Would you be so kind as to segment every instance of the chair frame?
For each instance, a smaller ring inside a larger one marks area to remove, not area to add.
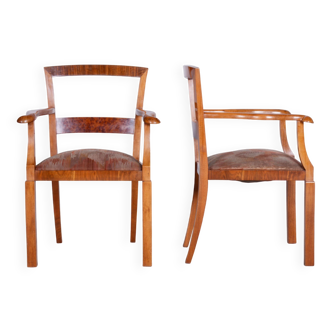
[[[130,242],[136,242],[137,203],[138,199],[138,181],[143,181],[143,266],[152,266],[152,222],[151,195],[152,185],[150,177],[150,124],[160,123],[154,112],[143,110],[143,105],[146,80],[148,69],[141,67],[109,65],[70,65],[68,66],[53,66],[44,68],[46,80],[48,103],[48,108],[28,111],[25,116],[18,117],[17,123],[28,123],[28,146],[25,189],[26,203],[27,263],[28,267],[37,267],[37,261],[36,201],[36,181],[52,181],[53,200],[56,236],[56,243],[62,243],[62,237],[60,211],[59,181],[132,181],[131,210],[131,227]],[[57,145],[57,134],[67,133],[96,132],[133,134],[133,157],[139,161],[140,153],[140,144],[142,119],[144,123],[144,145],[142,171],[127,171],[115,170],[111,171],[103,170],[76,171],[78,170],[58,171],[36,170],[35,147],[35,120],[42,115],[49,115],[50,152],[51,156],[58,154]],[[53,77],[62,76],[80,76],[83,75],[100,75],[134,77],[139,78],[139,84],[135,118],[56,118],[53,82]]]
[[[314,168],[310,161],[305,147],[304,136],[304,122],[314,123],[310,117],[302,115],[294,115],[285,110],[271,109],[204,109],[203,105],[200,74],[199,68],[192,66],[184,66],[184,75],[188,80],[195,153],[195,180],[193,197],[190,215],[186,234],[183,246],[187,248],[190,242],[186,263],[191,263],[199,235],[203,219],[207,197],[208,180],[233,180],[245,182],[253,182],[277,180],[287,180],[287,243],[296,243],[296,232],[295,181],[301,180],[305,182],[305,216],[304,247],[304,266],[314,266],[314,220],[315,198]],[[231,169],[221,170],[209,170],[205,131],[205,119],[239,119],[262,120],[275,120],[280,122],[280,136],[282,148],[285,154],[295,158],[288,144],[286,129],[286,121],[297,121],[297,132],[298,152],[304,171],[250,169],[250,170]]]

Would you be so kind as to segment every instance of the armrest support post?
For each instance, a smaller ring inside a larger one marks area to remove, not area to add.
[[[144,123],[144,140],[143,159],[143,165],[142,169],[143,173],[142,175],[143,177],[143,181],[150,181],[150,124],[148,123]]]
[[[37,143],[36,138],[35,121],[33,121],[28,123],[27,128],[28,139],[27,146],[27,157],[26,164],[31,166],[35,166],[36,165],[37,157]]]
[[[313,182],[314,178],[313,179],[314,172],[314,168],[310,161],[306,150],[304,138],[304,123],[298,120],[297,125],[297,131],[298,149],[300,160],[306,171],[306,182]]]
[[[286,126],[286,121],[284,120],[280,120],[280,137],[282,146],[284,153],[285,153],[294,158],[295,158],[293,153],[289,145],[287,137]]]

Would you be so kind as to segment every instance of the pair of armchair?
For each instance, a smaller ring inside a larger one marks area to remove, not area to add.
[[[132,181],[131,210],[131,230],[130,241],[135,243],[136,237],[138,181],[142,181],[143,201],[143,266],[152,266],[152,209],[151,204],[152,188],[150,174],[150,125],[160,123],[155,113],[143,109],[145,86],[148,69],[139,67],[100,65],[73,65],[67,66],[45,67],[45,72],[48,102],[48,108],[26,112],[26,116],[22,116],[16,121],[28,124],[28,134],[27,179],[25,185],[26,209],[27,257],[28,267],[37,267],[36,202],[36,181],[52,181],[55,227],[57,244],[62,242],[59,189],[59,181]],[[280,110],[204,110],[203,106],[199,67],[184,66],[184,75],[188,80],[195,152],[195,178],[194,191],[189,221],[184,243],[185,248],[190,244],[186,263],[190,263],[194,253],[202,223],[207,196],[208,180],[233,180],[247,182],[282,180],[287,181],[287,211],[288,243],[296,243],[295,187],[295,180],[305,180],[305,265],[314,265],[314,207],[315,185],[313,179],[313,167],[308,158],[304,143],[303,122],[313,122],[310,117],[299,115],[291,115],[288,111]],[[139,78],[139,84],[135,118],[98,118],[94,117],[56,118],[53,80],[54,76],[73,76],[75,75],[103,75],[135,77]],[[278,120],[280,124],[280,135],[283,152],[268,150],[240,150],[207,157],[207,152],[204,121],[209,118],[268,120]],[[57,135],[68,133],[89,133],[117,133],[133,135],[133,156],[118,151],[94,149],[86,149],[57,153]],[[34,122],[38,116],[49,115],[50,148],[51,156],[36,165],[35,154],[35,131]],[[286,133],[286,120],[298,121],[298,147],[301,163],[296,160],[288,144]],[[141,141],[140,143],[142,120],[144,124],[144,132],[143,163],[139,161]]]

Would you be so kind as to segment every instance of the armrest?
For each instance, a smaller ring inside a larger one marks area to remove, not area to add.
[[[276,109],[208,109],[203,111],[213,112],[217,112],[234,113],[243,113],[262,114],[291,114],[290,112],[286,110]]]
[[[136,115],[142,116],[143,118],[144,123],[149,124],[159,124],[160,122],[160,120],[156,117],[156,113],[151,111],[147,111],[139,109],[136,109]]]
[[[275,114],[271,113],[259,114],[245,113],[247,112],[239,113],[236,112],[232,113],[227,113],[219,110],[214,110],[212,111],[208,110],[204,110],[204,118],[217,118],[236,119],[240,119],[263,120],[279,120],[297,121],[313,123],[313,120],[308,116],[303,115],[287,114]]]
[[[54,114],[55,113],[55,109],[53,108],[48,108],[44,109],[41,109],[28,111],[25,116],[22,116],[17,119],[17,122],[20,123],[30,123],[34,121],[35,121],[38,116]]]

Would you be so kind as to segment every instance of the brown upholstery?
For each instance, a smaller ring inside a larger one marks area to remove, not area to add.
[[[208,164],[209,170],[234,169],[250,169],[281,170],[299,171],[303,171],[304,169],[300,162],[286,154],[285,153],[273,150],[257,149],[248,149],[246,150],[242,150],[234,151],[223,153],[218,154],[208,157]]]
[[[36,170],[87,170],[116,170],[141,171],[142,167],[141,163],[133,157],[124,153],[110,150],[92,149],[84,149],[82,150],[67,151],[53,156],[43,161],[36,166]]]

